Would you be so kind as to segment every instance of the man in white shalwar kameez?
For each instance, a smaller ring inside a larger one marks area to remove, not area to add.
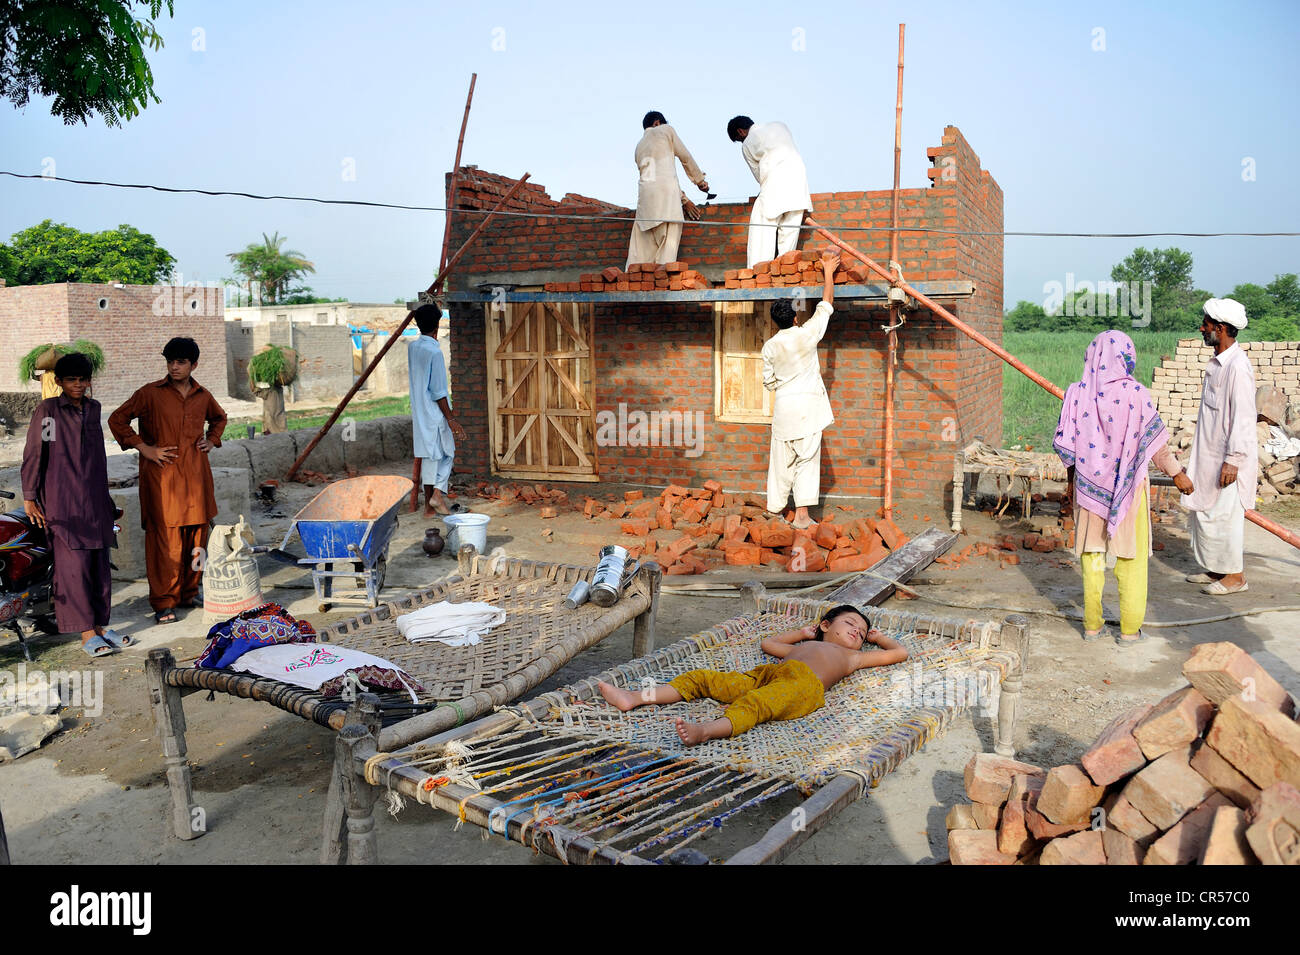
[[[767,494],[767,511],[779,514],[793,493],[796,509],[793,525],[800,529],[814,525],[807,508],[817,503],[819,495],[821,435],[834,419],[821,374],[818,348],[833,310],[833,274],[839,262],[838,254],[824,253],[820,262],[824,275],[824,296],[809,319],[802,322],[788,298],[773,303],[770,316],[780,329],[762,347],[764,388],[774,392],[771,442]]]
[[[643,119],[644,134],[635,150],[635,160],[639,173],[637,216],[631,231],[627,264],[648,263],[666,264],[677,260],[684,214],[694,219],[700,216],[696,207],[684,198],[677,179],[676,163],[679,159],[688,177],[703,193],[708,191],[707,179],[661,112],[651,111]]]
[[[1236,343],[1237,332],[1248,324],[1244,306],[1231,299],[1209,299],[1203,307],[1202,338],[1215,352],[1207,364],[1188,470],[1196,491],[1180,500],[1189,510],[1188,524],[1194,558],[1207,572],[1188,576],[1188,582],[1204,584],[1203,593],[1217,595],[1245,592],[1243,548],[1245,510],[1254,507],[1258,470],[1254,371],[1245,353]]]
[[[812,208],[806,169],[787,126],[779,122],[755,124],[748,116],[737,116],[728,122],[728,134],[732,142],[742,142],[742,153],[760,187],[751,215],[747,246],[748,268],[796,249],[805,212]]]
[[[455,440],[466,437],[463,429],[453,416],[449,401],[449,386],[446,366],[437,337],[441,311],[437,305],[427,303],[415,310],[415,321],[422,334],[408,346],[409,389],[413,428],[413,454],[421,460],[421,482],[424,486],[426,503],[424,514],[425,518],[452,513],[445,498],[455,454]]]

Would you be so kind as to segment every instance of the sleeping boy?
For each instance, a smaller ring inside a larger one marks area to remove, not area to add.
[[[745,672],[724,672],[700,669],[689,671],[662,685],[640,691],[621,689],[601,681],[597,686],[605,700],[624,712],[643,705],[663,705],[705,697],[726,705],[722,718],[695,724],[679,718],[675,727],[684,744],[691,747],[709,740],[739,735],[766,721],[797,719],[823,707],[827,690],[858,669],[902,663],[909,655],[898,641],[871,627],[863,615],[854,606],[842,605],[831,609],[820,622],[763,640],[762,650],[782,662],[763,664]],[[868,641],[880,649],[867,652],[861,650]]]

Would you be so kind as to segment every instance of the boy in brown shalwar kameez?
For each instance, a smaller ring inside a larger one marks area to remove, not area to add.
[[[24,510],[33,524],[43,529],[53,552],[55,618],[62,633],[81,633],[83,650],[90,656],[106,656],[135,641],[108,629],[111,605],[110,548],[113,544],[115,508],[109,494],[100,403],[84,395],[91,384],[92,366],[88,356],[73,352],[58,359],[53,375],[63,394],[41,401],[31,419],[21,469]]]
[[[211,393],[190,377],[199,360],[199,345],[191,338],[172,338],[162,351],[167,363],[167,377],[139,388],[108,420],[113,435],[124,449],[136,448],[140,453],[139,492],[142,526],[145,532],[146,569],[150,588],[150,601],[158,623],[176,622],[175,606],[196,606],[203,561],[194,559],[206,546],[210,524],[217,514],[213,480],[206,453],[220,444],[227,417]],[[139,420],[139,434],[130,427],[131,419]]]

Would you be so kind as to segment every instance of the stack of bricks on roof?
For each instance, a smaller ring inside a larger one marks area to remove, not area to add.
[[[720,340],[718,302],[730,295],[774,298],[790,292],[758,287],[753,288],[624,293],[656,296],[646,303],[586,292],[594,331],[590,394],[596,411],[624,408],[702,416],[705,435],[699,455],[687,456],[677,447],[602,444],[585,479],[662,485],[718,479],[731,492],[765,488],[771,434],[766,419],[726,414],[715,356]],[[508,358],[488,353],[490,323],[502,321],[502,336],[518,328],[510,302],[584,293],[544,293],[547,283],[573,283],[608,268],[623,270],[633,212],[569,194],[557,202],[531,182],[510,202],[510,210],[540,215],[493,219],[449,282],[456,414],[469,437],[457,447],[457,468],[476,474],[575,480],[531,465],[528,475],[497,466],[522,436],[490,411],[504,394]],[[945,128],[941,145],[928,150],[930,187],[900,190],[900,229],[941,231],[901,233],[899,261],[905,279],[925,292],[928,283],[944,283],[950,311],[999,343],[1003,311],[1003,195],[957,128]],[[916,309],[900,335],[895,440],[895,495],[902,500],[936,500],[946,494],[955,450],[977,436],[996,442],[1001,433],[1001,361],[933,315]],[[882,283],[842,297],[821,347],[826,382],[837,421],[822,437],[822,492],[879,498],[882,484],[883,423],[881,415],[888,316]],[[702,226],[685,225],[678,258],[716,286],[744,260],[750,204],[735,203],[702,208]],[[814,216],[879,261],[888,261],[891,189],[813,194]],[[457,209],[488,209],[513,181],[469,166],[461,169]],[[481,221],[480,214],[453,215],[451,247],[458,247]],[[542,213],[574,213],[582,209],[613,218],[554,219]],[[549,343],[524,349],[541,363]],[[763,306],[757,338],[770,335]],[[493,301],[496,289],[506,289],[505,302]],[[544,429],[546,408],[537,408]]]

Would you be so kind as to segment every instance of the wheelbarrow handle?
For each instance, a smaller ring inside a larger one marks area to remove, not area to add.
[[[255,554],[266,554],[273,559],[283,563],[295,565],[299,564],[300,558],[280,548],[267,545],[257,545],[251,548],[251,552]]]

